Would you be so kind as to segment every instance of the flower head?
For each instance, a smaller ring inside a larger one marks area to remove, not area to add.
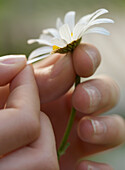
[[[40,35],[39,39],[32,39],[28,40],[28,43],[31,44],[37,42],[42,45],[45,45],[35,50],[30,54],[28,63],[32,63],[36,61],[40,60],[46,57],[50,54],[55,53],[65,53],[73,51],[81,41],[83,37],[85,34],[96,33],[107,35],[109,35],[109,32],[105,29],[101,27],[92,27],[98,24],[107,23],[114,23],[114,21],[110,19],[106,18],[101,18],[99,19],[97,18],[103,14],[108,13],[108,10],[104,9],[100,9],[91,14],[84,16],[75,24],[75,11],[71,11],[65,14],[64,21],[63,23],[60,18],[57,18],[56,24],[56,28],[50,28],[43,30],[42,34]]]

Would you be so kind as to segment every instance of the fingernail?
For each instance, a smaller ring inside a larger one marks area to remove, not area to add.
[[[19,64],[17,63],[21,64],[19,63],[26,61],[26,59],[25,55],[8,55],[6,56],[0,57],[0,64],[6,64],[4,65],[8,64],[6,65],[15,64]]]
[[[100,139],[100,135],[105,135],[103,134],[107,132],[107,128],[104,122],[100,120],[100,121],[93,119],[89,118],[91,117],[86,117],[82,119],[79,125],[78,130],[79,137],[84,141],[89,142],[93,140],[94,139],[99,137]]]
[[[98,60],[97,55],[94,50],[92,50],[88,48],[86,48],[85,51],[87,53],[91,60],[93,65],[93,71],[94,73],[97,68],[99,64]]]
[[[107,129],[107,128],[104,122],[102,121],[94,120],[90,119],[93,129],[94,133],[94,135],[98,135],[106,133]]]
[[[91,165],[88,165],[88,170],[100,170],[100,169]]]
[[[100,103],[101,99],[101,94],[99,90],[94,86],[91,86],[91,85],[87,83],[82,86],[83,88],[87,93],[89,97],[89,103],[90,101],[89,106],[89,107],[87,111],[87,113],[91,113],[97,110],[98,107]]]

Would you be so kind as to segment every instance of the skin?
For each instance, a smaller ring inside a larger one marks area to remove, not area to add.
[[[76,73],[82,77],[89,77],[95,72],[100,63],[101,58],[99,52],[94,46],[86,44],[80,44],[75,50],[73,54],[67,54],[67,56],[56,54],[44,60],[34,64],[35,80],[34,78],[34,74],[31,66],[26,66],[26,62],[25,59],[15,64],[16,66],[9,70],[11,77],[8,75],[5,79],[5,75],[7,75],[9,66],[7,64],[5,73],[0,71],[1,85],[5,85],[0,88],[0,92],[4,97],[0,98],[0,107],[2,109],[7,102],[5,110],[0,110],[1,113],[0,122],[1,135],[0,136],[0,146],[2,146],[1,150],[0,169],[5,170],[17,170],[35,170],[33,169],[55,170],[59,169],[56,153],[55,139],[56,137],[57,147],[58,147],[66,125],[72,105],[77,109],[76,119],[69,138],[71,144],[66,153],[60,160],[60,169],[70,170],[68,169],[86,170],[93,167],[103,170],[113,170],[109,165],[87,161],[77,161],[81,158],[116,146],[125,141],[125,124],[123,119],[119,116],[114,115],[112,116],[98,116],[116,105],[119,98],[119,89],[114,81],[105,76],[98,77],[80,84],[74,91],[70,88],[74,82]],[[54,136],[49,117],[52,123],[55,135],[55,137]],[[10,116],[11,112],[16,115],[12,118]],[[7,83],[10,83],[10,90],[8,90]],[[9,123],[4,124],[6,118]],[[5,70],[4,66],[1,70]],[[38,94],[38,89],[39,91],[39,97]],[[46,116],[43,112],[47,114]]]

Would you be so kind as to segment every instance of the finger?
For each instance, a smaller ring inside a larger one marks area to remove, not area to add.
[[[81,44],[74,50],[73,55],[73,62],[75,70],[76,73],[81,77],[86,77],[90,76],[95,72],[99,65],[101,60],[100,54],[96,47],[92,46],[94,45],[86,44]]]
[[[47,116],[43,113],[41,113],[40,122],[40,134],[39,138],[35,142],[28,146],[20,149],[0,159],[0,169],[7,170],[9,166],[9,170],[35,170],[33,169],[42,170],[40,169],[47,170],[51,169],[54,170],[58,170],[59,168],[57,158],[55,142],[54,134],[52,128],[51,124]]]
[[[92,75],[98,66],[100,62],[100,55],[97,49],[94,47],[90,45],[80,45],[80,47],[77,47],[72,55],[69,53],[65,55],[60,55],[59,53],[59,58],[57,61],[57,54],[54,55],[56,55],[49,63],[49,59],[48,61],[48,65],[44,60],[44,64],[41,66],[45,68],[42,68],[38,65],[35,70],[36,79],[39,89],[40,93],[41,103],[44,103],[55,99],[59,97],[69,90],[69,89],[73,84],[75,79],[76,73],[81,76],[86,77]],[[80,64],[78,63],[84,63],[82,67],[78,65]],[[97,61],[96,62],[92,61],[95,60],[92,58],[96,58]],[[53,61],[56,61],[54,64]],[[52,65],[49,64],[53,63],[52,64]],[[73,61],[72,59],[73,57]],[[75,67],[75,71],[74,69]]]
[[[56,63],[63,55],[64,54],[57,54],[56,52],[56,54],[48,56],[48,57],[43,60],[40,61],[33,64],[33,67],[36,69],[40,69],[46,67],[47,67]]]
[[[11,80],[16,76],[19,71],[20,71],[25,67],[26,63],[26,59],[24,55],[7,55],[9,56],[0,57],[0,86],[7,85],[5,84],[10,83]],[[7,86],[1,87],[0,88],[0,108],[1,110],[4,106],[6,101],[9,94],[9,90],[8,85]]]
[[[72,101],[73,106],[80,112],[88,114],[93,113],[99,114],[110,109],[115,106],[118,102],[119,98],[119,89],[115,82],[111,79],[105,76],[100,76],[102,77],[98,77],[92,80],[87,81],[78,85],[75,90],[73,94]]]
[[[88,117],[82,118],[80,122],[79,121],[78,130],[78,134],[81,140],[85,142],[91,143],[92,144],[96,144],[108,146],[113,147],[120,144],[124,142],[125,138],[125,122],[121,117],[117,115],[113,115],[113,116],[94,117]],[[117,139],[116,137],[117,135]]]
[[[85,161],[87,160],[80,162],[77,168],[75,169],[78,170],[113,170],[113,168],[109,165],[103,163],[99,163],[91,161]]]
[[[26,59],[24,55],[7,55],[9,56],[0,57],[0,86],[2,86],[8,84],[19,72],[20,71],[25,67],[26,63]]]
[[[75,73],[73,68],[72,59],[70,54],[66,54],[68,55],[63,56],[53,65],[41,69],[37,69],[36,68],[35,73],[37,84],[39,88],[40,97],[41,103],[44,103],[55,99],[64,94],[72,85],[75,79]]]
[[[0,137],[0,153],[1,155],[7,153],[27,144],[28,144],[37,138],[39,134],[39,118],[40,106],[39,101],[38,92],[32,68],[28,66],[18,74],[13,80],[10,87],[10,94],[8,100],[7,99],[6,109],[0,111],[0,132],[1,130]]]

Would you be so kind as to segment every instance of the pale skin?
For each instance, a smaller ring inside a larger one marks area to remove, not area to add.
[[[69,140],[71,144],[66,153],[60,160],[60,169],[65,170],[73,169],[80,170],[88,170],[88,167],[104,170],[112,170],[111,166],[106,164],[87,161],[77,161],[81,158],[116,146],[124,142],[125,138],[125,124],[123,119],[119,116],[114,115],[112,116],[103,116],[99,117],[99,115],[112,108],[117,104],[119,97],[119,89],[113,80],[105,76],[101,76],[78,85],[74,92],[70,88],[74,82],[76,73],[82,77],[89,77],[95,72],[100,63],[100,55],[97,49],[90,45],[84,45],[82,44],[77,47],[72,55],[63,56],[58,54],[53,55],[46,59],[35,64],[34,65],[34,74],[31,66],[26,66],[26,60],[24,57],[20,57],[20,59],[6,62],[4,56],[0,61],[0,87],[0,112],[0,153],[1,157],[0,162],[0,169],[3,170],[15,170],[58,170],[59,168],[56,153],[56,143],[58,147],[62,136],[70,113],[71,105],[73,105],[77,110],[76,120],[73,127]],[[50,120],[52,121],[53,129],[51,125]],[[10,84],[10,88],[8,88],[8,83]],[[6,104],[5,109],[3,109],[5,104]]]

